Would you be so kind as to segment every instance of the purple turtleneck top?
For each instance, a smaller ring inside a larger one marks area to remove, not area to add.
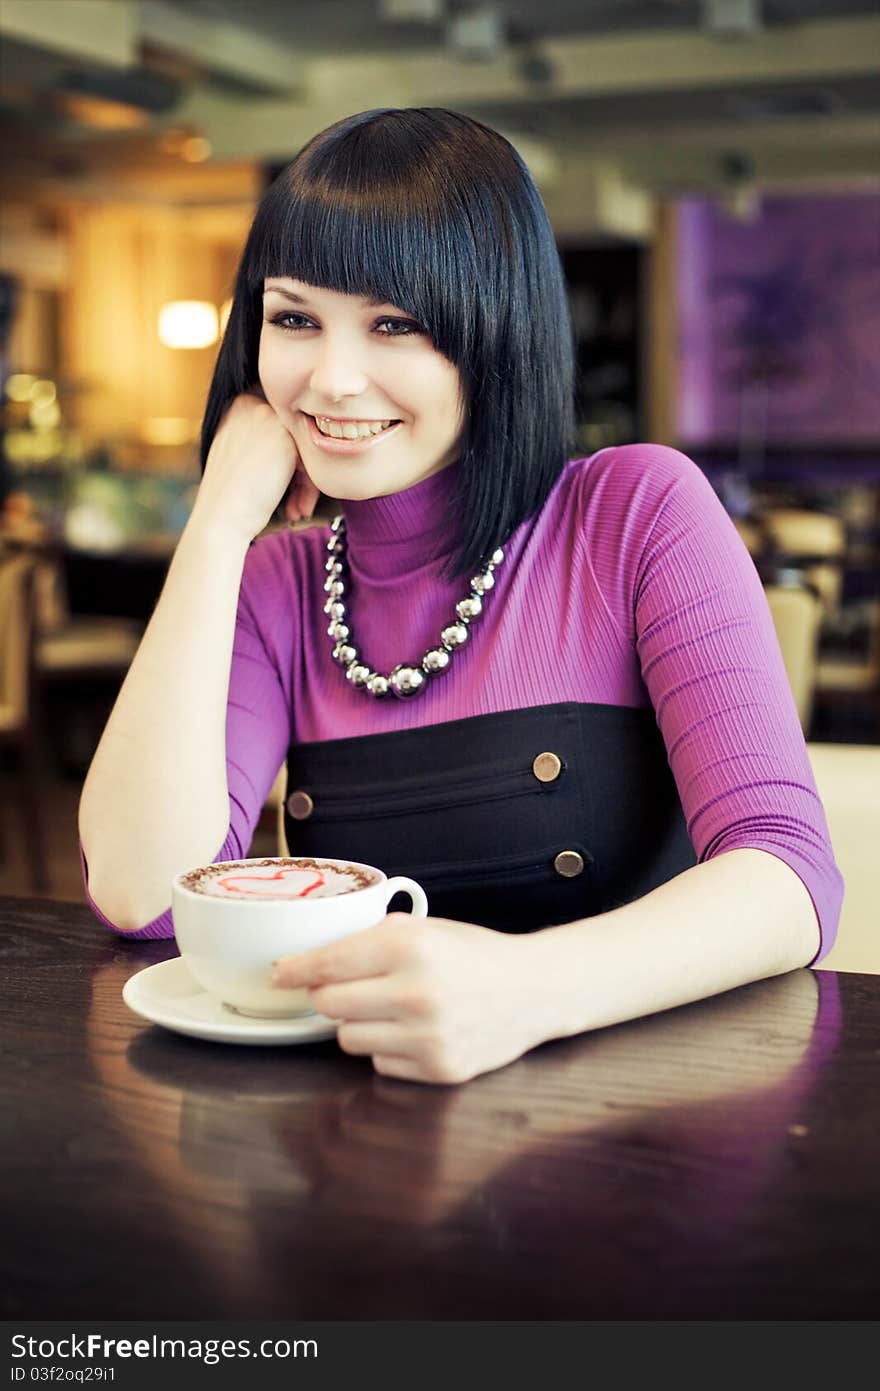
[[[248,549],[240,590],[228,700],[226,750],[231,823],[214,861],[246,858],[260,813],[290,745],[368,735],[561,702],[653,708],[699,862],[737,848],[759,848],[779,857],[797,873],[811,895],[821,930],[820,961],[833,945],[844,890],[769,610],[753,562],[706,477],[689,458],[669,447],[640,444],[609,448],[566,464],[543,508],[512,533],[469,643],[455,654],[448,670],[412,700],[376,699],[349,684],[333,656],[324,612],[328,527],[262,534]],[[454,548],[457,530],[449,508],[455,464],[398,494],[345,504],[350,576],[347,618],[363,661],[387,673],[399,662],[417,662],[453,618],[456,603],[468,592],[467,579],[445,581],[439,570]],[[171,908],[127,937],[173,937]],[[100,922],[117,931],[88,895],[87,866],[82,862],[87,899]]]

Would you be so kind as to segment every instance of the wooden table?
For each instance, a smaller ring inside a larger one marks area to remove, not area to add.
[[[379,1079],[366,1060],[347,1057],[332,1042],[296,1047],[251,1048],[189,1039],[144,1023],[121,1000],[122,983],[136,970],[177,953],[173,942],[134,943],[108,935],[82,905],[0,898],[3,963],[3,1116],[9,1134],[2,1185],[5,1318],[328,1320],[874,1319],[880,1304],[880,976],[800,971],[701,1003],[544,1047],[509,1066],[458,1088],[436,1088]]]

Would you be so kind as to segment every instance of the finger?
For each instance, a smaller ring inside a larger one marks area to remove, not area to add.
[[[292,478],[284,503],[284,510],[288,521],[295,522],[312,517],[320,495],[319,490],[302,468],[298,468]]]
[[[425,1081],[421,1067],[414,1059],[402,1055],[386,1054],[374,1054],[373,1059],[373,1066],[376,1072],[385,1077],[403,1080],[418,1081]]]
[[[319,491],[311,484],[300,488],[295,487],[288,496],[284,505],[284,509],[287,520],[292,523],[309,519],[313,515],[319,496]]]
[[[369,978],[315,987],[310,990],[310,998],[316,1010],[330,1018],[348,1021],[381,1020],[395,1020],[401,1017],[402,1010],[390,988],[391,976],[382,975]]]
[[[403,1055],[405,1051],[405,1036],[401,1026],[388,1021],[374,1022],[351,1022],[344,1020],[339,1026],[337,1032],[337,1041],[344,1052],[355,1055],[372,1055],[377,1053],[387,1055]]]
[[[381,923],[353,934],[339,941],[303,954],[280,959],[274,965],[272,984],[277,987],[290,988],[313,987],[382,975],[387,971],[391,958],[391,944],[387,933],[382,931],[385,920]]]
[[[302,469],[296,476],[296,485],[298,489],[299,504],[303,518],[311,516],[320,497],[320,490]]]

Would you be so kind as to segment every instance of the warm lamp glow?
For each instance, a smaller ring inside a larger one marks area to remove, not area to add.
[[[22,373],[14,373],[8,377],[5,386],[5,393],[8,399],[18,402],[24,402],[32,399],[32,390],[37,380],[32,374]]]
[[[161,447],[186,445],[197,439],[199,431],[199,422],[182,417],[149,417],[141,423],[141,437],[145,443]]]
[[[182,143],[180,150],[182,157],[188,162],[202,162],[208,159],[212,152],[212,145],[206,138],[198,136],[191,136]]]
[[[35,400],[29,411],[29,419],[32,426],[37,429],[54,428],[61,423],[61,413],[57,401],[51,400]]]
[[[220,326],[220,333],[224,334],[230,315],[233,302],[231,297],[223,302],[220,307],[220,316],[219,320]]]
[[[218,337],[218,318],[216,306],[206,301],[176,301],[163,306],[159,314],[158,329],[160,341],[171,348],[206,348],[216,342]]]

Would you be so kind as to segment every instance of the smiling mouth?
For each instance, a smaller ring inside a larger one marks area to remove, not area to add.
[[[402,422],[394,419],[376,420],[336,420],[332,418],[320,416],[310,416],[318,431],[326,437],[343,440],[367,439],[387,431]]]

